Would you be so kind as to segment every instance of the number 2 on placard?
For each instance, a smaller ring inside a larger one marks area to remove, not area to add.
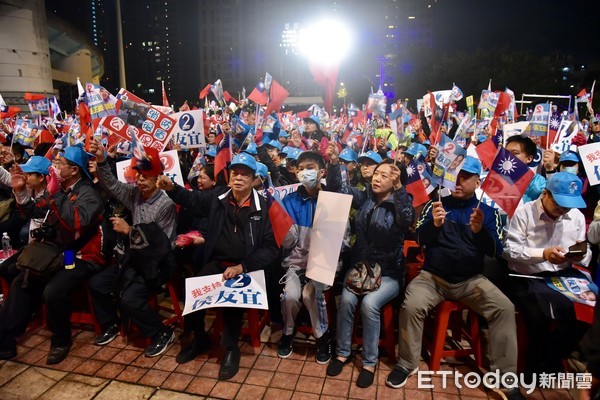
[[[191,118],[189,114],[183,114],[185,115],[181,116],[181,120],[183,120],[183,124],[180,124],[181,129],[186,131],[191,129],[191,127],[190,122]]]

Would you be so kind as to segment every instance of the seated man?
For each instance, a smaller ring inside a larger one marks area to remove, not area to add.
[[[257,166],[256,161],[249,154],[241,153],[234,157],[229,167],[229,185],[231,189],[223,193],[221,189],[209,191],[189,191],[174,183],[163,174],[159,179],[158,185],[178,204],[208,218],[206,240],[202,263],[197,276],[222,274],[225,281],[245,272],[264,269],[277,258],[277,249],[265,200],[253,187]],[[219,380],[226,380],[235,376],[239,370],[240,356],[238,341],[242,326],[244,308],[225,307],[221,309],[223,317],[223,331],[221,339],[226,351],[218,374]],[[181,349],[176,358],[177,363],[189,363],[200,353],[211,346],[205,330],[205,309],[191,314],[190,326],[194,331],[194,341]]]
[[[515,274],[536,277],[567,276],[580,276],[581,272],[572,268],[572,262],[587,265],[592,257],[589,247],[579,256],[568,257],[567,250],[570,246],[586,240],[586,230],[584,216],[577,208],[585,208],[586,204],[581,196],[582,182],[576,175],[566,172],[558,172],[548,179],[546,187],[539,199],[519,206],[510,221],[504,245],[504,256],[508,261],[508,269]],[[528,365],[532,372],[553,371],[561,368],[560,359],[566,357],[584,333],[576,322],[571,303],[567,298],[549,288],[543,280],[511,276],[503,289],[523,316],[530,339],[528,358]],[[549,335],[551,318],[555,327]]]
[[[104,260],[101,250],[102,234],[100,226],[103,203],[101,196],[93,187],[88,170],[88,156],[80,146],[72,146],[63,151],[53,162],[54,173],[60,184],[60,190],[50,195],[48,191],[34,200],[26,188],[27,176],[18,166],[11,169],[11,182],[20,213],[27,218],[46,218],[47,228],[40,234],[40,238],[54,243],[66,251],[71,251],[75,254],[74,267],[66,266],[49,278],[28,276],[23,270],[12,282],[10,292],[0,316],[0,359],[10,359],[15,357],[17,353],[15,338],[24,332],[30,318],[42,304],[46,303],[47,317],[47,324],[52,333],[50,349],[46,364],[58,364],[66,358],[71,347],[71,318],[72,294],[89,277],[100,270]]]
[[[486,319],[489,325],[491,370],[516,373],[517,363],[517,345],[514,306],[502,292],[482,275],[484,255],[492,257],[503,250],[500,240],[499,214],[486,204],[479,204],[474,192],[480,183],[481,162],[468,155],[457,177],[455,189],[450,196],[426,204],[416,226],[419,244],[426,247],[424,268],[416,278],[408,285],[399,316],[399,352],[398,363],[387,378],[386,384],[394,388],[399,388],[405,385],[409,376],[417,372],[420,358],[424,319],[433,307],[445,300],[458,301],[465,304]],[[505,394],[510,399],[522,399],[519,389],[514,387]]]
[[[131,168],[136,171],[136,186],[118,181],[112,173],[109,165],[106,161],[104,148],[97,139],[90,146],[90,150],[96,155],[97,165],[97,176],[102,188],[127,208],[132,214],[133,226],[129,225],[122,217],[110,217],[113,230],[127,239],[128,248],[121,251],[125,255],[118,265],[110,266],[90,280],[90,287],[94,309],[103,331],[94,341],[96,345],[106,345],[116,338],[119,332],[117,312],[114,293],[119,293],[121,312],[137,325],[145,337],[151,338],[151,343],[145,350],[145,357],[155,357],[164,353],[175,338],[174,330],[163,325],[161,316],[149,306],[148,299],[153,290],[168,278],[173,269],[174,264],[170,252],[174,244],[176,232],[176,208],[173,202],[157,185],[158,176],[163,175],[163,168],[157,149],[145,148],[147,160],[137,160],[133,157]],[[145,246],[139,244],[137,239],[142,236],[149,236]],[[135,242],[136,252],[132,252]]]

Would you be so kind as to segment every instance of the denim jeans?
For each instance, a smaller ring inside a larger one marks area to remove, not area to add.
[[[362,302],[360,308],[363,330],[363,348],[362,355],[363,366],[376,366],[378,359],[378,343],[380,335],[380,315],[382,307],[399,295],[399,281],[391,277],[384,276],[378,290],[362,296]],[[338,308],[337,319],[337,348],[336,354],[342,357],[348,357],[351,353],[351,345],[355,311],[359,298],[359,296],[351,292],[344,286]]]

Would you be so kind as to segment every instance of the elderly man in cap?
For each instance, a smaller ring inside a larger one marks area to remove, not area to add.
[[[135,171],[136,187],[119,181],[112,173],[109,165],[106,161],[105,151],[100,141],[96,140],[90,145],[90,150],[96,155],[98,180],[102,188],[121,203],[131,212],[133,225],[129,225],[125,219],[115,216],[110,218],[113,230],[127,239],[117,246],[117,253],[123,255],[118,264],[111,266],[90,280],[90,286],[95,313],[104,331],[93,341],[97,345],[106,345],[116,338],[119,332],[116,299],[114,295],[118,293],[120,306],[123,316],[131,319],[140,329],[144,336],[151,338],[151,343],[145,350],[145,357],[154,357],[163,354],[175,338],[172,328],[163,326],[161,316],[148,305],[148,297],[159,284],[167,280],[174,267],[174,262],[171,251],[176,237],[176,208],[172,200],[161,190],[157,188],[158,177],[164,173],[158,150],[146,147],[140,159],[132,158],[130,168]],[[152,245],[143,244],[150,241]]]
[[[16,345],[15,338],[24,332],[30,317],[41,305],[43,301],[46,305],[48,326],[52,333],[50,349],[46,364],[57,364],[66,358],[71,346],[71,326],[70,322],[72,301],[71,296],[84,280],[100,270],[104,260],[101,250],[102,236],[100,226],[103,203],[101,196],[94,188],[87,170],[88,156],[81,147],[71,146],[59,154],[53,162],[54,173],[60,184],[60,190],[53,194],[45,193],[34,200],[26,189],[27,177],[20,167],[16,166],[11,169],[11,182],[19,209],[23,216],[29,218],[45,218],[47,228],[36,237],[53,242],[75,257],[72,265],[67,265],[50,278],[41,278],[27,277],[23,271],[13,280],[10,292],[0,316],[0,359],[9,359],[16,356]]]
[[[423,329],[425,317],[436,306],[444,300],[458,301],[468,306],[488,321],[490,334],[490,353],[491,369],[505,373],[517,371],[517,348],[516,329],[513,304],[495,285],[483,277],[484,255],[493,257],[502,252],[500,238],[501,228],[497,211],[484,204],[479,204],[475,191],[480,185],[481,162],[473,157],[467,156],[458,174],[455,189],[450,196],[426,204],[416,225],[417,238],[420,244],[426,247],[424,267],[420,274],[409,283],[399,316],[399,352],[398,363],[387,378],[386,384],[394,388],[399,388],[405,385],[409,377],[417,372],[420,359]],[[505,393],[508,399],[524,399],[516,386]]]
[[[159,179],[159,184],[177,204],[197,212],[199,216],[209,216],[207,231],[211,233],[206,238],[203,264],[198,276],[222,274],[224,279],[229,279],[246,272],[264,269],[276,259],[278,253],[265,200],[253,187],[257,166],[255,159],[248,154],[240,153],[234,157],[229,167],[229,185],[231,189],[225,192],[215,190],[210,192],[188,191],[164,176]],[[243,320],[243,308],[226,307],[222,309],[224,327],[221,341],[226,350],[218,376],[222,381],[235,377],[239,369],[240,357],[238,342]],[[183,363],[191,361],[200,353],[210,348],[210,341],[205,331],[204,317],[205,309],[190,315],[186,322],[192,324],[195,336],[194,341],[187,346],[183,346],[176,358],[176,362]]]
[[[582,326],[577,323],[570,300],[549,288],[544,280],[535,278],[563,277],[584,278],[581,272],[573,268],[574,264],[587,266],[591,259],[591,251],[586,242],[586,226],[584,216],[578,208],[585,208],[586,204],[581,196],[582,182],[576,175],[568,172],[557,172],[549,178],[545,189],[537,200],[519,206],[515,212],[509,223],[504,245],[504,256],[508,261],[509,270],[514,276],[510,276],[508,284],[503,289],[523,316],[530,340],[528,350],[528,366],[532,372],[557,372],[561,367],[560,360],[568,355],[583,333]],[[570,251],[569,247],[581,243],[581,252]],[[550,330],[551,319],[555,328]]]

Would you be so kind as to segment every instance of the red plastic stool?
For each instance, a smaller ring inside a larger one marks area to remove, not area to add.
[[[84,325],[88,325],[92,326],[95,333],[97,335],[101,334],[101,329],[100,325],[97,321],[93,307],[91,293],[87,281],[85,281],[81,289],[85,290],[85,294],[78,288],[73,295],[73,304],[82,304],[84,295],[87,297],[87,309],[81,309],[72,311],[70,320],[71,324]],[[47,314],[46,305],[44,304],[42,308],[43,323],[45,326],[47,319]]]
[[[394,306],[395,299],[384,306],[381,313],[382,329],[383,337],[380,337],[378,344],[379,347],[385,349],[387,357],[394,363],[396,360],[395,341]],[[363,345],[362,334],[355,329],[353,331],[352,340],[354,344]],[[355,314],[360,315],[360,310]],[[355,322],[356,324],[356,317]]]
[[[482,364],[478,317],[477,313],[461,303],[453,301],[444,301],[436,307],[434,334],[433,339],[428,346],[430,353],[429,368],[433,371],[439,371],[441,359],[445,357],[468,357],[473,354],[477,368],[480,368]],[[453,349],[445,349],[446,337],[450,324],[451,337],[454,347]],[[468,310],[468,331],[462,320],[463,310]],[[462,348],[459,344],[464,337],[470,342],[471,348]]]
[[[184,319],[182,315],[182,310],[179,301],[176,289],[172,281],[166,282],[166,287],[169,293],[171,300],[171,307],[160,305],[158,299],[158,292],[151,295],[149,299],[149,303],[157,312],[164,311],[174,315],[162,321],[165,326],[171,325],[177,323],[182,330],[184,329]]]
[[[250,309],[246,309],[246,314],[248,325],[242,328],[241,335],[249,335],[252,346],[256,348],[260,347],[261,342],[260,337],[261,333],[264,328],[270,321],[268,310]],[[219,339],[223,329],[222,313],[218,309],[213,326],[213,332],[212,337],[214,343],[219,343]]]

